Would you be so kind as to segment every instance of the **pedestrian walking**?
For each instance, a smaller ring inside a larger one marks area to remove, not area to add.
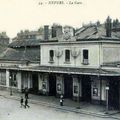
[[[23,105],[24,107],[23,103],[24,101],[22,96],[21,95],[20,103],[21,105],[21,109],[22,107]]]
[[[60,106],[63,106],[63,95],[60,95]]]
[[[26,99],[25,102],[25,108],[28,107],[29,109],[30,106],[28,104],[28,99]]]
[[[26,99],[30,98],[28,96],[28,88],[25,88],[25,99]]]

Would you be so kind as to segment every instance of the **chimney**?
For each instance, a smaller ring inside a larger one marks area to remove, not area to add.
[[[56,37],[56,35],[57,37],[56,26],[52,26],[52,38]]]
[[[112,26],[111,19],[108,15],[108,19],[107,17],[105,25],[106,31],[106,37],[111,37],[111,32]]]
[[[73,27],[73,36],[75,36],[75,29]]]
[[[46,25],[44,27],[44,40],[48,40],[49,38],[49,27],[50,26]]]
[[[62,26],[57,26],[56,29],[56,35],[57,37],[62,36],[63,32],[62,31]]]
[[[58,37],[62,36],[63,32],[62,31],[62,26],[57,24],[53,24],[52,29],[52,38],[57,37]]]

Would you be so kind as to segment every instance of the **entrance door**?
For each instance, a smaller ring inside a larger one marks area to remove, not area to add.
[[[112,79],[109,83],[109,99],[108,97],[109,101],[109,104],[110,108],[115,109],[119,109],[119,81],[115,80]]]
[[[56,76],[52,74],[50,74],[49,77],[49,95],[54,96],[56,96]]]
[[[32,81],[33,89],[33,93],[38,93],[38,74],[32,74]]]
[[[90,102],[91,100],[91,81],[89,76],[83,76],[82,79],[82,100],[85,101]]]
[[[68,75],[65,75],[64,78],[64,97],[68,98],[72,98],[73,94],[73,81],[72,76]]]

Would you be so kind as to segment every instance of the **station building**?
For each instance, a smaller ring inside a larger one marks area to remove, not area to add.
[[[32,93],[40,95],[49,95],[59,97],[59,95],[63,94],[64,98],[68,98],[77,101],[83,101],[97,104],[101,104],[105,105],[107,100],[109,103],[109,108],[120,109],[120,31],[112,31],[110,19],[108,17],[106,24],[92,25],[84,26],[76,31],[71,26],[65,26],[64,29],[60,26],[54,26],[49,30],[49,26],[45,26],[44,29],[43,39],[28,39],[16,40],[9,44],[9,48],[2,54],[0,59],[1,63],[1,67],[0,71],[1,79],[5,84],[0,85],[3,88],[11,88],[11,85],[14,90],[21,91],[27,87],[30,91]]]

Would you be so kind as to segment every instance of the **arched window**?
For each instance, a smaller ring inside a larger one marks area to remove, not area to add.
[[[50,61],[54,61],[54,50],[51,50],[50,49],[49,54]]]
[[[65,60],[66,62],[70,62],[70,50],[65,50]]]

